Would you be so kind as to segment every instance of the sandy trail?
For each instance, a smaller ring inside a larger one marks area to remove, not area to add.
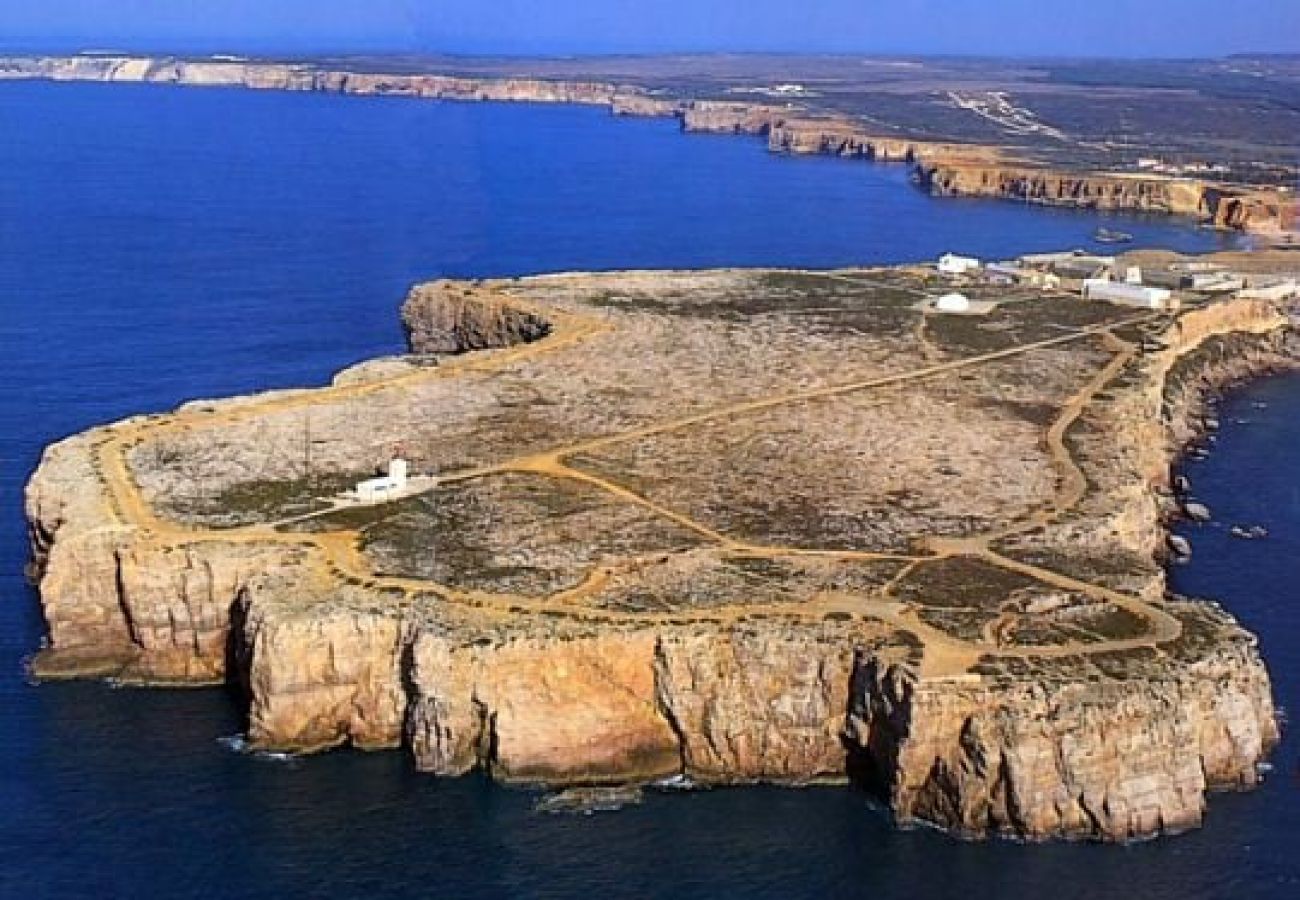
[[[915,635],[925,648],[923,674],[932,678],[960,678],[983,657],[1045,658],[1075,656],[1152,646],[1176,639],[1182,631],[1178,620],[1143,600],[1000,555],[989,548],[997,539],[1045,524],[1072,508],[1085,494],[1088,482],[1067,448],[1064,435],[1095,397],[1135,355],[1136,348],[1116,337],[1115,330],[1151,321],[1156,316],[1144,313],[1113,324],[1085,327],[1001,350],[941,362],[898,373],[754,399],[566,445],[486,466],[443,474],[439,484],[516,473],[530,473],[581,481],[695,533],[725,552],[750,557],[819,557],[849,560],[901,560],[909,563],[894,583],[927,562],[958,555],[971,556],[1054,587],[1075,592],[1124,608],[1147,624],[1146,634],[1136,638],[1006,648],[993,640],[963,641],[921,621],[912,605],[889,599],[890,583],[879,597],[824,592],[805,602],[777,607],[782,615],[818,621],[832,612],[866,618]],[[1100,337],[1114,356],[1078,393],[1069,399],[1047,431],[1045,442],[1061,480],[1052,503],[1024,520],[988,534],[956,540],[917,536],[915,554],[765,545],[736,540],[609,479],[566,465],[567,458],[614,445],[762,412],[785,405],[896,386],[1036,351]],[[299,515],[282,521],[227,529],[197,528],[161,518],[142,495],[127,462],[127,451],[139,442],[162,431],[242,421],[270,412],[309,406],[323,399],[355,398],[421,380],[455,377],[466,372],[491,372],[574,344],[613,328],[607,321],[510,300],[520,310],[546,316],[553,324],[550,334],[532,343],[455,358],[444,365],[361,383],[277,393],[232,406],[210,409],[199,406],[171,415],[111,425],[95,446],[95,462],[121,526],[134,526],[146,538],[164,545],[208,541],[227,543],[290,543],[314,547],[313,566],[413,595],[434,595],[445,601],[464,604],[494,618],[561,608],[591,620],[647,623],[692,620],[722,622],[771,612],[772,606],[736,604],[704,611],[636,612],[597,608],[584,603],[606,586],[619,567],[594,566],[576,587],[542,598],[462,590],[428,580],[375,574],[361,547],[356,531],[284,532],[279,527],[312,517]]]

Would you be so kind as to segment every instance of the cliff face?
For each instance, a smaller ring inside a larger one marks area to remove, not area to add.
[[[479,767],[507,781],[624,781],[668,775],[678,770],[680,758],[675,734],[656,706],[654,670],[655,634],[648,632],[509,636],[468,646],[453,635],[420,629],[411,644],[409,679],[412,689],[407,719],[407,738],[418,769],[451,776]]]
[[[685,105],[682,115],[683,129],[689,132],[758,135],[766,134],[774,125],[789,114],[789,110],[780,107],[737,102],[713,101],[695,101]]]
[[[128,682],[220,682],[225,676],[232,606],[250,578],[295,568],[302,562],[302,548],[208,540],[180,546],[158,546],[144,528],[120,522],[119,514],[103,496],[83,487],[99,482],[88,441],[82,435],[50,446],[26,491],[34,553],[41,576],[42,606],[51,644],[59,652],[38,657],[34,669],[43,676],[109,675]]]
[[[407,700],[403,683],[403,631],[400,619],[373,610],[340,602],[305,609],[261,600],[282,598],[284,590],[310,596],[314,587],[276,577],[274,572],[259,575],[234,594],[229,660],[236,670],[227,674],[244,688],[248,703],[248,739],[253,746],[311,752],[343,744],[372,749],[398,747]]]
[[[567,624],[471,632],[462,623],[362,609],[343,594],[332,597],[332,614],[283,612],[274,592],[288,588],[264,576],[242,593],[236,607],[233,657],[249,690],[249,740],[260,747],[314,750],[346,743],[369,748],[406,746],[420,771],[456,776],[479,768],[502,780],[559,783],[625,782],[682,773],[711,782],[796,781],[845,775],[845,750],[842,737],[855,636],[846,626],[768,631],[690,627],[588,629]]]
[[[916,177],[919,186],[936,196],[988,197],[1051,206],[1064,206],[1115,211],[1139,211],[1198,217],[1215,227],[1234,230],[1283,231],[1295,228],[1294,203],[1285,195],[1270,189],[1239,189],[1187,179],[1150,178],[1113,174],[1084,174],[1047,170],[1021,165],[950,162],[938,156],[917,166]]]
[[[790,120],[769,131],[769,149],[776,152],[829,155],[861,158],[878,162],[915,162],[921,153],[930,152],[927,145],[902,139],[880,137],[864,133],[847,124],[824,123],[813,120]]]
[[[1020,168],[937,163],[917,169],[920,185],[936,196],[987,196],[1039,204],[1073,206],[1110,210],[1135,210],[1194,215],[1200,211],[1203,186],[1193,183],[1097,175],[1076,175],[1045,170],[1028,172]]]
[[[181,59],[97,56],[12,58],[0,65],[0,78],[43,78],[59,81],[91,81],[249,87],[255,89],[320,91],[474,101],[519,101],[611,105],[620,88],[607,82],[566,81],[524,78],[472,78],[419,74],[383,74],[321,69],[312,65],[232,61],[189,61]],[[634,89],[624,89],[624,102],[629,102]]]
[[[815,593],[767,607],[740,606],[791,563],[748,559],[718,606],[686,609],[572,603],[578,588],[543,597],[500,595],[367,571],[355,533],[294,531],[269,524],[227,529],[184,526],[161,519],[121,486],[127,458],[155,420],[131,420],[62,441],[48,448],[26,494],[50,644],[32,666],[37,676],[109,675],[135,681],[232,682],[244,689],[250,742],[267,749],[405,748],[420,770],[451,776],[479,768],[502,780],[582,783],[639,780],[680,773],[711,783],[854,778],[885,801],[901,823],[928,822],[961,834],[1125,839],[1190,828],[1200,822],[1208,788],[1249,786],[1278,736],[1269,681],[1252,636],[1212,603],[1162,600],[1163,576],[1150,562],[1163,534],[1153,493],[1185,431],[1182,402],[1166,403],[1172,385],[1188,386],[1187,359],[1221,372],[1245,347],[1278,334],[1286,319],[1265,302],[1233,301],[1183,313],[1158,336],[1165,349],[1135,358],[1068,434],[1090,489],[1065,522],[1046,524],[1019,546],[1013,536],[996,547],[1008,564],[1030,552],[1128,554],[1143,564],[1119,577],[1100,565],[1083,576],[1146,603],[1148,622],[1126,621],[1120,605],[1094,627],[1113,629],[1114,648],[991,641],[960,643],[914,610],[970,609],[969,576],[928,581],[908,600],[865,586],[863,570],[844,568]],[[414,290],[402,314],[414,351],[443,352],[563,340],[565,313],[501,298],[490,287],[438,282]],[[251,401],[187,406],[189,428],[216,414],[281,415],[292,394]],[[375,431],[354,407],[340,415],[336,443],[373,443]],[[643,557],[628,565],[603,564],[584,577],[595,592],[655,560]],[[381,371],[331,390],[377,403],[387,376]],[[1059,592],[1036,595],[1045,608],[1087,585],[1058,579]],[[1124,641],[1166,618],[1175,625],[1159,639]],[[684,588],[695,598],[715,592],[702,569]],[[548,533],[566,510],[552,495],[545,510]],[[534,551],[521,545],[502,564],[519,568]],[[527,471],[535,476],[558,464],[533,456]],[[248,430],[247,441],[266,442],[266,427]],[[1013,592],[998,619],[1020,610]],[[647,581],[650,600],[671,587]],[[394,384],[420,370],[397,367]],[[377,526],[365,507],[348,511]],[[386,397],[385,418],[401,397]],[[455,513],[449,495],[435,501]]]
[[[1252,786],[1257,780],[1255,766],[1277,739],[1267,679],[1250,640],[1243,638],[1205,658],[1187,659],[1136,682],[1099,677],[1106,667],[1131,664],[1120,658],[1101,660],[1098,677],[1055,682],[1050,675],[1035,683],[1002,678],[976,685],[925,683],[912,668],[865,656],[856,661],[847,730],[858,767],[867,770],[901,822],[941,822],[958,833],[1051,836],[1099,835],[1119,840],[1192,828],[1202,822],[1207,788]],[[1187,610],[1188,621],[1216,614],[1200,608]]]
[[[668,118],[681,116],[688,102],[668,97],[651,96],[628,88],[615,93],[611,101],[611,112],[616,116],[661,117]]]

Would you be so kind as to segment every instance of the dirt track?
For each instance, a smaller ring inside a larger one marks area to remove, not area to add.
[[[862,614],[914,635],[926,646],[925,674],[935,677],[960,677],[982,657],[1053,657],[1076,656],[1153,646],[1176,639],[1182,631],[1178,619],[1138,598],[1000,555],[990,548],[991,541],[1047,523],[1071,509],[1084,497],[1086,481],[1064,442],[1066,430],[1137,351],[1117,336],[1116,330],[1151,320],[1153,314],[1141,314],[1113,323],[1082,328],[1046,339],[874,378],[754,399],[562,446],[488,466],[443,474],[440,483],[490,478],[507,473],[531,473],[580,481],[690,530],[719,549],[752,558],[828,557],[845,560],[905,560],[910,572],[933,561],[954,556],[972,557],[1040,582],[1122,608],[1145,622],[1146,634],[1132,638],[1008,647],[989,637],[963,641],[922,622],[908,604],[826,592],[789,609],[789,615],[817,618],[833,612]],[[1051,347],[1100,338],[1113,357],[1061,410],[1047,431],[1046,444],[1059,479],[1053,502],[1023,520],[989,533],[958,539],[914,535],[915,553],[889,553],[753,543],[737,540],[603,476],[572,468],[565,460],[578,454],[624,442],[735,419],[788,404],[900,385]],[[490,371],[579,342],[611,327],[599,319],[548,309],[543,312],[555,325],[549,335],[534,343],[457,358],[445,365],[363,383],[284,393],[222,409],[188,409],[172,416],[113,425],[96,448],[102,478],[121,524],[139,527],[150,539],[166,545],[199,541],[314,544],[323,568],[407,593],[434,594],[448,602],[464,603],[490,615],[509,616],[521,610],[571,609],[590,619],[650,621],[683,618],[683,614],[608,610],[583,604],[609,581],[614,568],[594,566],[578,586],[543,598],[462,590],[423,579],[377,575],[360,549],[358,532],[290,533],[278,529],[290,520],[219,530],[192,527],[162,518],[144,499],[125,459],[129,448],[166,430],[223,424],[279,410],[309,406],[326,398],[357,397],[419,379],[452,378],[469,371]],[[755,611],[749,604],[736,604],[697,614],[712,621],[732,621]],[[544,311],[512,298],[520,309],[540,314]]]

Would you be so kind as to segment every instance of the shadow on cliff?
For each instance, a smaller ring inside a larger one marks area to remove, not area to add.
[[[248,615],[248,605],[242,589],[230,605],[228,612],[229,627],[225,648],[225,689],[231,699],[239,716],[241,732],[248,731],[251,702],[251,687],[249,677],[252,649],[246,638],[246,626]]]
[[[905,705],[899,702],[907,687],[897,668],[886,665],[873,655],[859,651],[855,656],[846,702],[845,727],[841,739],[845,754],[845,773],[851,785],[887,811],[891,808],[892,787],[894,782],[900,734],[906,727]]]

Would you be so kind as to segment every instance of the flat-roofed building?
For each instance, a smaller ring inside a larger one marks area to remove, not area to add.
[[[962,256],[947,252],[938,259],[937,268],[940,273],[951,275],[960,275],[978,271],[981,267],[981,262],[978,258]]]
[[[1203,291],[1213,293],[1239,290],[1245,283],[1241,276],[1217,269],[1170,269],[1142,270],[1143,283],[1173,289]]]
[[[396,497],[405,491],[408,481],[408,465],[405,459],[395,458],[389,462],[386,475],[365,480],[357,483],[354,490],[358,499],[363,502],[376,502]]]
[[[1141,308],[1154,309],[1176,309],[1178,305],[1170,290],[1166,288],[1131,284],[1099,278],[1087,279],[1083,282],[1082,295],[1085,299],[1103,301]]]

